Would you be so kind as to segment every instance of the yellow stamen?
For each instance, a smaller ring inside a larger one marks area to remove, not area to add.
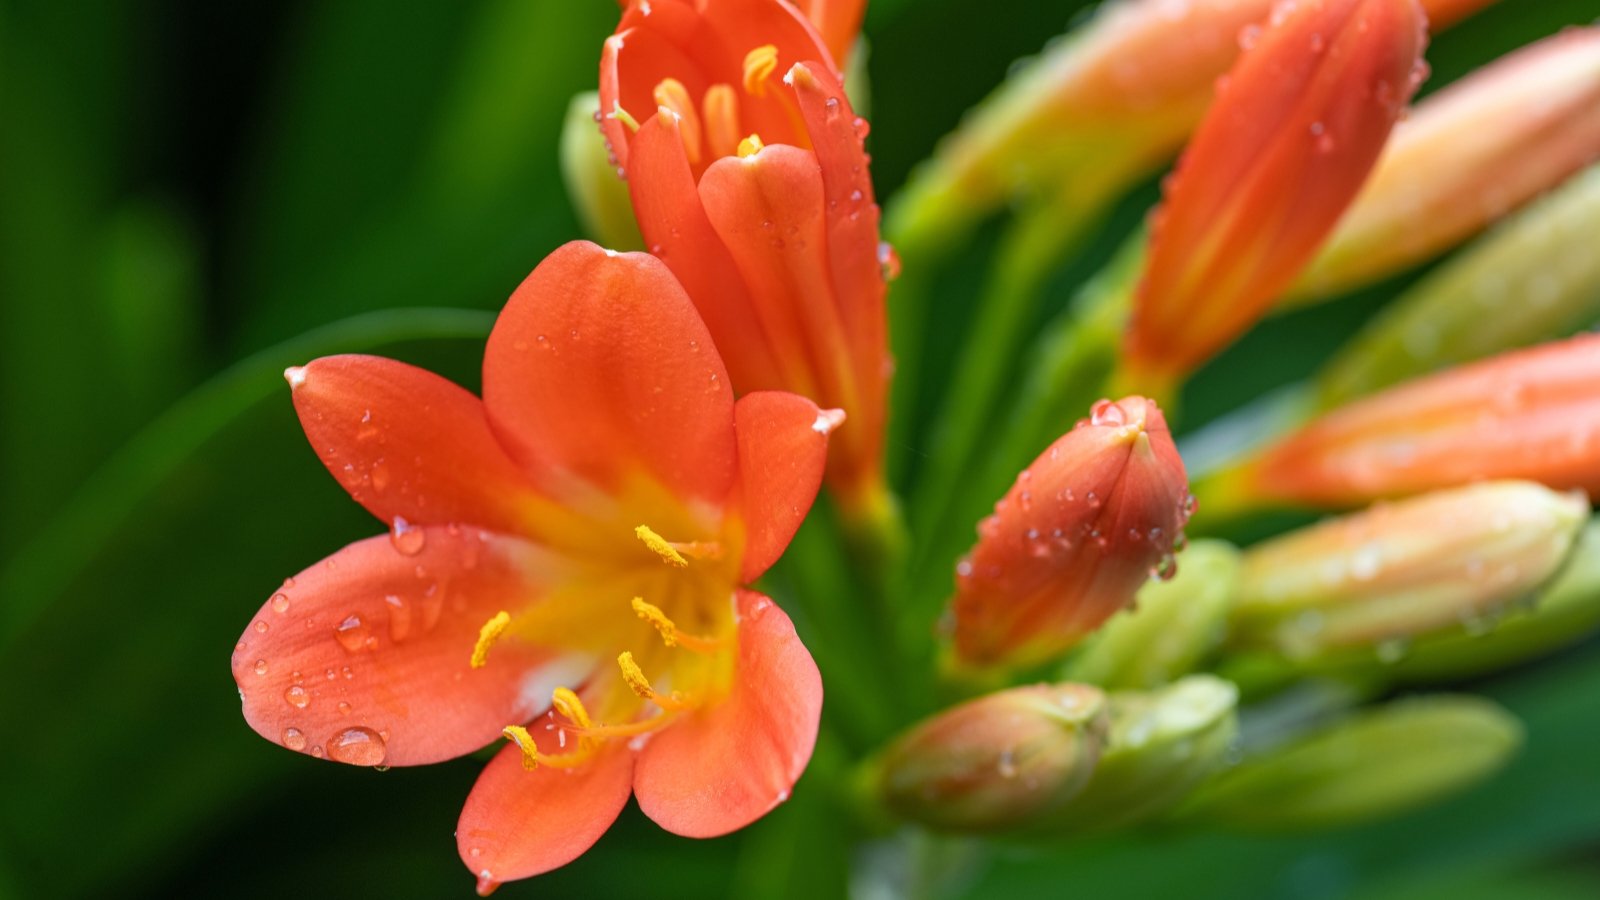
[[[671,714],[665,712],[627,724],[595,726],[582,732],[584,738],[605,739],[615,737],[634,736],[651,732],[660,729],[670,718]]]
[[[705,134],[712,158],[720,158],[735,155],[739,143],[738,102],[736,92],[729,84],[719,83],[708,88],[702,100]]]
[[[776,69],[778,57],[776,45],[767,44],[753,49],[746,56],[743,63],[743,84],[746,92],[756,97],[764,97],[766,93],[766,81]]]
[[[668,647],[680,646],[693,651],[705,653],[714,652],[722,648],[723,643],[716,639],[681,631],[671,619],[658,607],[645,601],[640,597],[636,597],[631,600],[633,610],[638,617],[651,624],[660,634],[664,643]]]
[[[503,736],[515,743],[522,755],[522,766],[527,771],[535,771],[539,765],[539,753],[534,738],[525,727],[518,725],[506,726],[502,731]]]
[[[617,660],[624,679],[630,689],[640,698],[652,701],[665,710],[678,710],[686,708],[686,704],[676,692],[669,696],[661,694],[654,689],[635,660],[630,651],[622,651]]]
[[[671,111],[680,118],[679,131],[690,165],[698,165],[701,158],[701,129],[698,115],[688,91],[682,83],[672,78],[665,78],[654,88],[653,97],[658,106]]]
[[[508,612],[501,610],[481,626],[478,639],[472,652],[470,663],[472,669],[482,668],[486,664],[489,650],[500,637],[510,623],[511,618]]]
[[[754,155],[763,149],[764,145],[759,136],[755,134],[752,134],[740,142],[737,149],[738,156],[742,158],[746,158]]]
[[[686,568],[688,564],[687,560],[675,547],[646,525],[641,525],[635,528],[635,536],[640,540],[652,551],[661,557],[663,561],[675,567]]]
[[[634,117],[621,107],[619,101],[614,101],[612,110],[607,117],[621,122],[628,128],[630,132],[636,132],[640,129],[640,124]]]
[[[580,698],[571,689],[564,687],[558,687],[553,690],[552,703],[554,709],[581,729],[589,729],[592,725],[592,720]]]

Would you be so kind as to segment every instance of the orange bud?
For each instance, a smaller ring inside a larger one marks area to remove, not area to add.
[[[1104,399],[1095,405],[1090,419],[1082,420],[1019,475],[1013,487],[978,528],[979,542],[957,568],[957,591],[953,603],[954,649],[961,662],[978,666],[1025,665],[1044,661],[1067,649],[1133,600],[1135,593],[1151,574],[1171,576],[1174,547],[1191,510],[1185,470],[1157,404],[1136,395],[1114,403]]]
[[[1359,505],[1378,498],[1407,495],[1484,479],[1516,478],[1532,480],[1557,489],[1581,489],[1600,497],[1600,334],[1587,334],[1416,379],[1337,409],[1272,446],[1235,476],[1234,486],[1249,499],[1334,507]]]
[[[1268,309],[1318,249],[1368,175],[1404,105],[1423,77],[1419,56],[1425,43],[1423,14],[1415,0],[1302,0],[1278,5],[1271,20],[1230,71],[1172,178],[1153,226],[1151,248],[1126,343],[1128,365],[1137,382],[1165,385],[1185,375],[1236,338]]]
[[[1030,685],[990,694],[948,709],[917,725],[890,746],[880,763],[879,789],[887,807],[902,816],[947,830],[988,831],[1027,826],[1047,816],[1080,792],[1094,770],[1110,726],[1104,694],[1094,687],[1067,683]]]
[[[1400,124],[1368,182],[1311,268],[1301,277],[1300,288],[1309,295],[1331,294],[1374,280],[1438,254],[1561,181],[1600,156],[1600,28],[1582,28],[1558,34],[1505,57],[1418,104],[1408,120]]]

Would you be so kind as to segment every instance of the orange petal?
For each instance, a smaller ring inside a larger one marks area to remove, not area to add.
[[[617,254],[587,242],[572,242],[552,252],[516,290],[499,318],[487,344],[484,368],[484,395],[490,421],[513,457],[536,469],[549,465],[610,490],[620,490],[629,477],[642,471],[679,495],[721,503],[733,482],[735,463],[732,393],[722,361],[692,304],[664,265],[646,253]]]
[[[953,604],[955,649],[962,661],[979,666],[1020,666],[1043,662],[1067,649],[1129,603],[1151,573],[1171,564],[1174,544],[1189,516],[1186,473],[1158,407],[1142,397],[1096,403],[1092,418],[1079,423],[1021,473],[1009,493],[996,504],[995,513],[979,524],[979,542],[957,569],[957,593]]]
[[[1145,275],[1137,295],[1127,345],[1130,366],[1143,380],[1160,386],[1183,376],[1228,344],[1265,312],[1314,254],[1367,176],[1404,104],[1419,82],[1416,68],[1424,41],[1422,13],[1414,0],[1305,0],[1279,6],[1255,45],[1234,66],[1171,179],[1153,234]]]
[[[400,537],[376,537],[354,543],[291,579],[264,604],[237,644],[231,663],[248,724],[265,738],[297,751],[359,765],[412,765],[436,762],[469,753],[495,739],[506,723],[526,720],[548,703],[549,689],[538,687],[541,669],[551,664],[550,654],[509,638],[497,645],[485,668],[468,668],[481,625],[499,610],[523,608],[537,593],[527,568],[541,560],[541,551],[524,542],[471,529],[420,527]]]
[[[743,510],[747,535],[741,575],[744,584],[755,580],[781,556],[810,509],[819,488],[827,455],[828,435],[843,419],[838,411],[824,412],[808,399],[784,392],[756,392],[739,399],[735,411]]]
[[[834,59],[840,66],[844,66],[859,34],[865,7],[865,0],[793,0],[795,6],[802,11],[821,35]]]
[[[706,216],[678,131],[680,124],[674,117],[658,114],[643,124],[633,143],[628,182],[640,230],[650,251],[669,266],[693,301],[723,353],[726,364],[742,391],[778,389],[784,383],[775,365],[776,352],[740,278],[728,275],[735,271],[733,261]]]
[[[398,517],[411,525],[465,523],[505,533],[528,533],[531,509],[541,502],[530,480],[505,453],[489,428],[482,402],[471,393],[431,372],[392,360],[372,356],[348,355],[320,358],[288,372],[295,406],[310,443],[329,470],[355,499],[387,524]]]
[[[1555,489],[1582,489],[1600,498],[1600,335],[1587,334],[1413,380],[1334,411],[1268,449],[1240,478],[1245,491],[1253,497],[1319,506],[1348,506],[1481,480],[1515,478],[1537,481]]]
[[[715,837],[746,826],[786,800],[810,758],[816,738],[822,703],[821,675],[785,613],[767,597],[743,589],[738,594],[739,654],[729,695],[719,703],[689,714],[656,735],[640,753],[634,777],[634,789],[643,812],[668,831],[688,837]]]
[[[625,806],[630,793],[634,755],[624,742],[614,741],[581,766],[564,769],[541,767],[529,772],[523,768],[521,750],[508,742],[485,768],[472,789],[459,820],[456,835],[461,859],[479,880],[479,893],[486,894],[501,882],[531,877],[565,865],[584,853],[601,837]],[[542,753],[562,754],[551,732],[537,722],[528,729]]]

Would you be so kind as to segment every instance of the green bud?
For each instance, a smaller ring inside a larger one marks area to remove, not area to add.
[[[569,104],[560,141],[560,166],[570,201],[585,233],[603,246],[620,251],[641,250],[644,246],[633,212],[627,184],[620,176],[613,156],[595,119],[599,106],[598,93],[590,91],[576,95]]]
[[[1264,829],[1332,827],[1383,818],[1440,800],[1478,783],[1503,766],[1522,742],[1522,727],[1509,713],[1485,698],[1445,695],[1398,701],[1357,715],[1231,768],[1197,794],[1181,813],[1185,819]]]
[[[1138,593],[1134,605],[1112,617],[1091,640],[1084,650],[1069,662],[1063,677],[1112,689],[1149,689],[1158,687],[1194,670],[1220,645],[1223,638],[1240,557],[1239,551],[1223,541],[1194,541],[1180,556],[1177,574],[1167,581],[1150,580]]]
[[[1411,641],[1427,635],[1481,630],[1517,603],[1530,599],[1566,561],[1589,511],[1582,493],[1559,493],[1530,482],[1500,481],[1435,492],[1329,520],[1254,546],[1243,555],[1234,608],[1239,645],[1269,648],[1298,663],[1315,664],[1373,654],[1388,661],[1400,658]]]
[[[952,707],[915,726],[891,745],[877,763],[876,786],[884,805],[898,815],[943,831],[1000,831],[1026,825],[1055,810],[1080,791],[1096,765],[1107,730],[1105,697],[1097,688],[1073,684],[1041,684],[1004,690]]]
[[[1162,689],[1149,692],[1118,692],[1110,696],[1111,731],[1098,765],[1084,790],[1035,830],[1055,834],[1107,830],[1155,818],[1170,810],[1225,764],[1237,736],[1237,690],[1231,683],[1208,675],[1192,675]]]
[[[1593,252],[1594,235],[1600,230],[1600,164],[1576,176],[1548,196],[1515,215],[1431,273],[1394,302],[1330,362],[1317,380],[1318,404],[1325,410],[1416,376],[1573,333],[1600,319],[1600,255]]]

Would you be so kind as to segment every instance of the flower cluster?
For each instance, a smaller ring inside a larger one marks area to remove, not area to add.
[[[1482,700],[1447,700],[1341,710],[1349,720],[1229,767],[1249,704],[1309,675],[1378,684],[1478,671],[1570,640],[1571,609],[1600,594],[1598,567],[1569,565],[1600,533],[1586,526],[1600,482],[1600,336],[1569,336],[1599,316],[1600,267],[1580,268],[1519,331],[1404,297],[1316,383],[1210,439],[1225,450],[1183,458],[1167,421],[1189,377],[1270,312],[1374,281],[1444,251],[1507,214],[1600,220],[1600,181],[1571,177],[1600,156],[1600,44],[1593,29],[1550,38],[1407,110],[1424,77],[1429,14],[1446,23],[1487,3],[1407,0],[1121,0],[991,98],[913,181],[888,229],[925,266],[1008,194],[1049,206],[1096,178],[1105,195],[1185,145],[1150,225],[1024,357],[1001,347],[984,365],[1029,361],[1015,393],[997,388],[966,446],[928,448],[959,483],[894,484],[890,476],[888,286],[900,262],[882,238],[865,139],[841,73],[859,48],[860,1],[630,0],[599,54],[598,110],[572,142],[574,195],[592,222],[630,221],[647,252],[621,253],[578,241],[552,251],[511,295],[486,343],[481,398],[420,368],[368,356],[324,357],[285,373],[308,441],[340,485],[390,529],[316,563],[271,594],[234,649],[233,669],[251,728],[291,750],[357,766],[417,765],[459,757],[503,739],[466,801],[456,839],[481,892],[567,864],[595,843],[629,801],[673,834],[708,838],[747,826],[790,797],[819,737],[825,677],[785,611],[752,586],[784,553],[825,485],[838,515],[854,597],[842,620],[872,634],[889,670],[918,682],[844,685],[871,698],[855,767],[830,776],[864,808],[944,831],[1062,836],[1156,820],[1268,825],[1356,820],[1435,798],[1493,771],[1518,742],[1515,720]],[[1185,537],[1280,505],[1345,514],[1247,547]],[[1459,737],[1481,751],[1400,785],[1359,774]],[[944,551],[972,527],[967,495],[989,490],[993,466],[1011,482],[964,555]],[[1437,327],[1422,353],[1388,354],[1393,330]],[[896,488],[935,497],[911,509],[949,512],[898,522]],[[1305,796],[1341,796],[1334,810],[1277,795],[1309,777]],[[895,301],[915,328],[929,296],[913,288]],[[1122,65],[1171,50],[1172,66]],[[1566,180],[1570,194],[1526,204]]]

